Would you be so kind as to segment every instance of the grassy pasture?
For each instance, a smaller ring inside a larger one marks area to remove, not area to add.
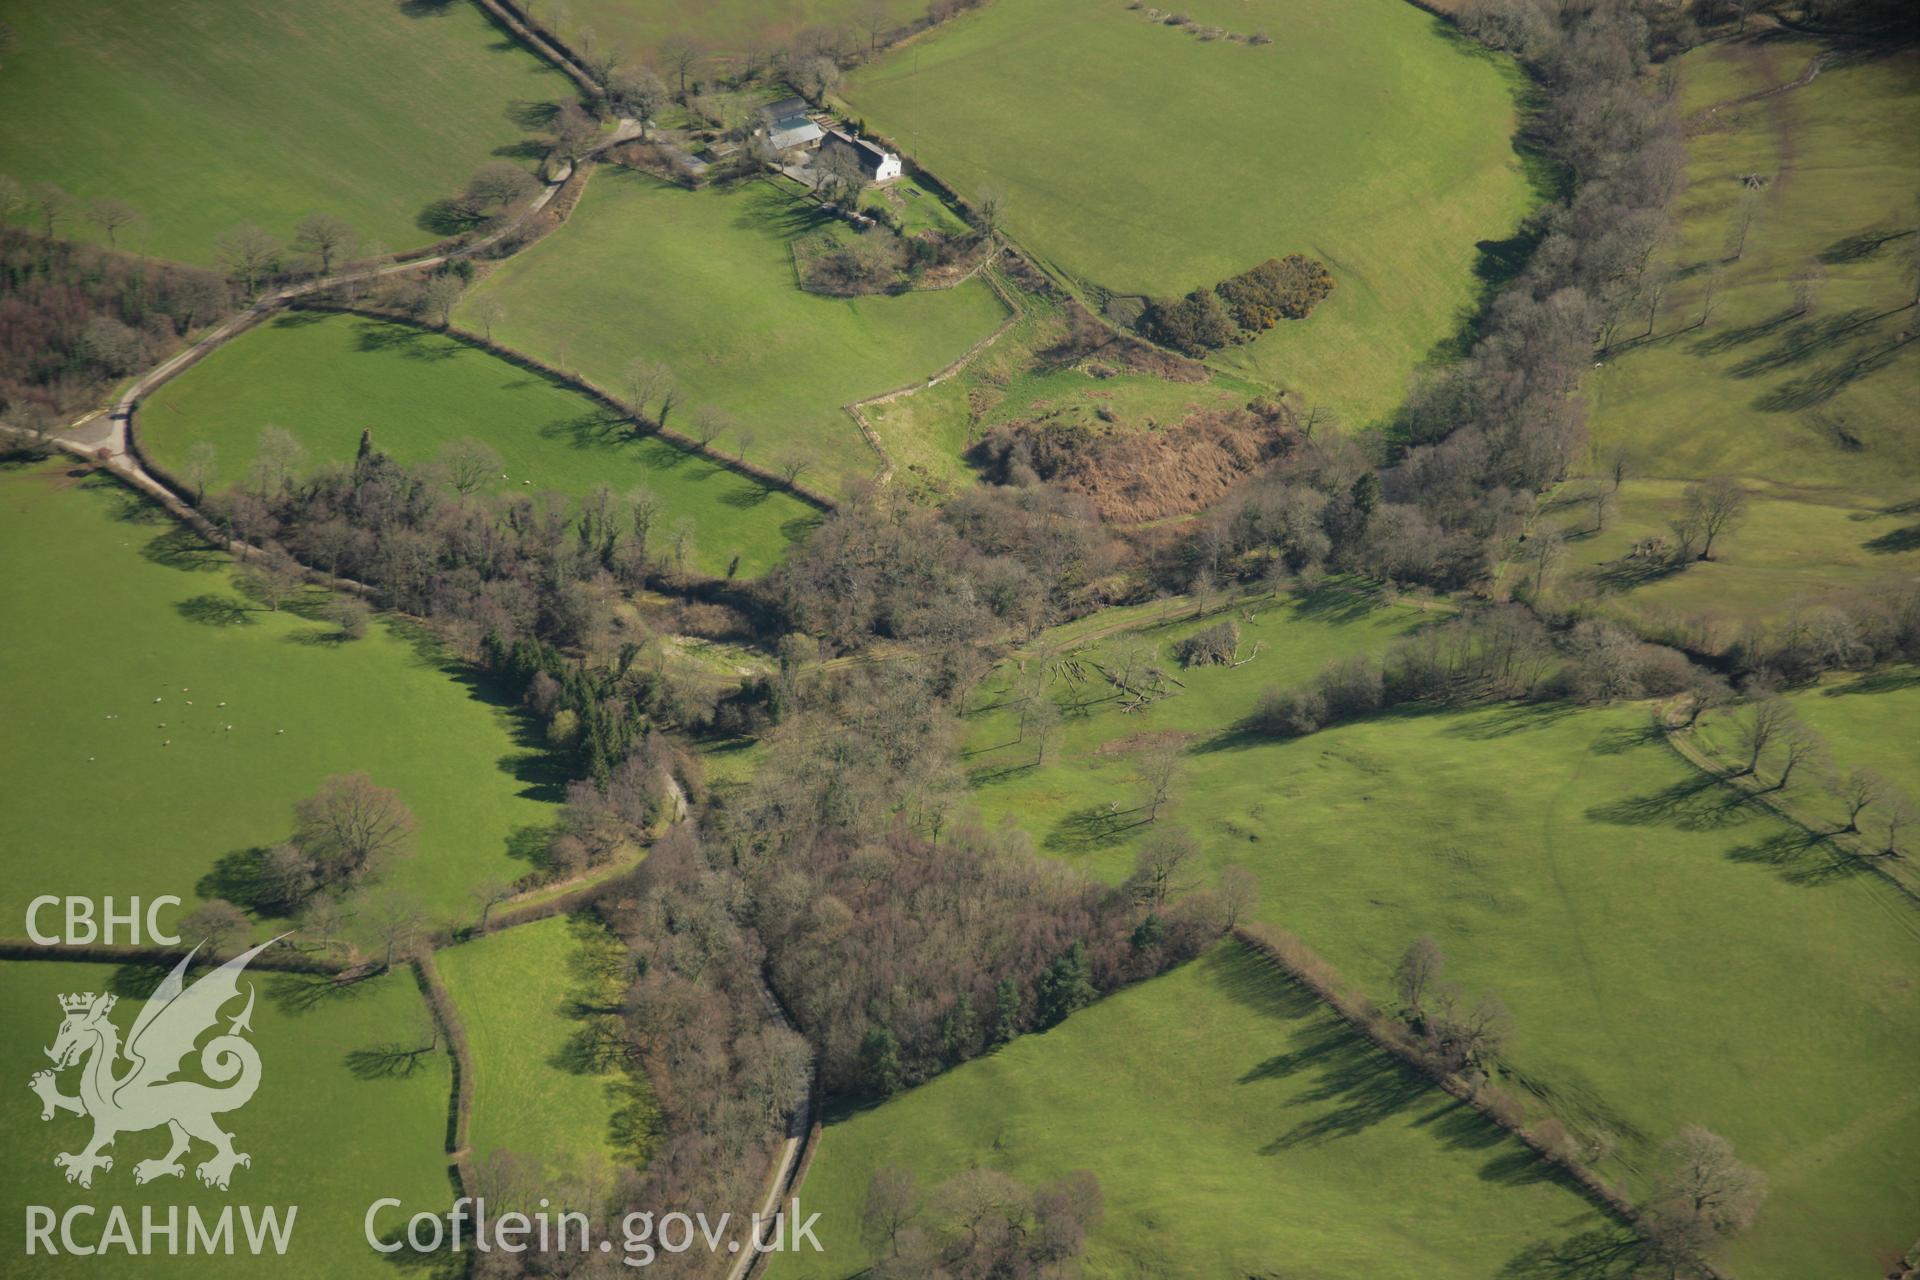
[[[626,423],[583,395],[450,336],[364,317],[295,312],[282,315],[233,341],[161,388],[143,406],[137,423],[142,443],[159,463],[179,476],[194,443],[207,440],[217,448],[215,491],[243,481],[266,424],[287,428],[304,442],[311,463],[351,462],[362,427],[373,427],[375,443],[405,463],[429,463],[448,441],[469,436],[483,440],[500,454],[507,479],[494,482],[495,491],[582,494],[604,484],[618,494],[643,486],[661,498],[665,530],[684,517],[696,528],[695,568],[718,576],[738,553],[741,575],[752,576],[769,568],[818,515],[813,506],[658,436],[635,436]]]
[[[505,1149],[543,1162],[549,1171],[606,1184],[613,1166],[643,1164],[652,1100],[627,1074],[595,1059],[587,1026],[576,1006],[617,1004],[626,954],[606,933],[589,922],[555,917],[507,929],[440,952],[435,961],[457,1005],[474,1061],[474,1106],[468,1141],[476,1161]]]
[[[170,519],[105,479],[72,480],[62,468],[43,466],[0,470],[0,539],[10,571],[0,581],[0,769],[9,780],[0,804],[10,855],[0,914],[17,937],[27,901],[38,894],[237,896],[250,862],[292,830],[292,806],[331,774],[362,771],[399,792],[417,818],[415,851],[392,867],[385,883],[419,900],[435,919],[468,919],[467,886],[488,877],[516,878],[552,820],[560,782],[532,726],[441,656],[423,636],[382,620],[361,641],[334,643],[332,626],[268,611],[236,590],[226,557],[205,549]]]
[[[1088,1238],[1085,1272],[1091,1276],[1487,1277],[1533,1245],[1607,1227],[1583,1199],[1544,1177],[1525,1151],[1474,1113],[1372,1049],[1252,952],[1230,943],[1173,972],[1104,1000],[1043,1035],[1030,1035],[875,1108],[827,1125],[802,1192],[802,1204],[821,1215],[821,1255],[778,1255],[769,1273],[778,1280],[855,1276],[869,1259],[859,1240],[859,1214],[871,1173],[889,1164],[911,1168],[923,1189],[972,1166],[992,1167],[1034,1183],[1089,1168],[1103,1184],[1104,1221]]]
[[[1920,1139],[1920,1096],[1910,1068],[1920,1029],[1911,991],[1920,971],[1920,930],[1909,908],[1870,876],[1851,874],[1820,846],[1701,777],[1649,733],[1646,708],[1495,707],[1459,713],[1397,713],[1280,743],[1232,732],[1264,684],[1287,684],[1326,654],[1382,641],[1396,628],[1377,611],[1361,613],[1341,629],[1274,611],[1267,652],[1243,668],[1183,670],[1184,691],[1139,714],[1057,683],[1067,725],[1047,767],[1035,769],[1033,743],[1017,743],[1016,674],[1003,668],[976,696],[967,756],[985,817],[1019,822],[1043,851],[1109,880],[1125,875],[1145,826],[1133,774],[1134,748],[1153,733],[1190,734],[1172,820],[1193,828],[1211,869],[1243,864],[1261,880],[1261,917],[1293,929],[1384,1002],[1400,949],[1423,932],[1438,938],[1464,988],[1497,993],[1516,1015],[1510,1061],[1525,1084],[1581,1131],[1611,1133],[1619,1153],[1601,1167],[1638,1187],[1654,1149],[1684,1123],[1703,1123],[1727,1135],[1774,1183],[1761,1223],[1727,1258],[1741,1276],[1869,1274],[1910,1245],[1916,1180],[1902,1153]],[[1068,640],[1098,661],[1116,654],[1124,635]],[[1189,624],[1150,635],[1160,651]]]
[[[830,299],[798,289],[789,242],[819,225],[823,214],[771,184],[755,182],[734,190],[682,191],[622,168],[601,168],[565,226],[498,268],[469,293],[456,318],[466,325],[480,298],[497,298],[506,308],[494,336],[507,345],[579,372],[618,395],[627,364],[639,357],[670,367],[684,396],[670,423],[685,427],[703,405],[723,410],[736,425],[715,446],[737,455],[743,429],[753,436],[746,458],[771,466],[796,449],[812,462],[802,481],[832,490],[841,475],[870,475],[879,462],[842,406],[929,377],[995,329],[1005,310],[985,284],[973,280],[955,289],[855,299]]]
[[[67,1183],[52,1156],[81,1149],[89,1129],[84,1121],[66,1112],[43,1124],[39,1099],[26,1088],[28,1075],[49,1065],[41,1047],[51,1044],[62,1014],[56,998],[68,992],[112,991],[121,997],[112,1019],[124,1035],[135,1017],[133,1009],[165,972],[157,969],[38,960],[0,962],[0,1058],[11,1086],[0,1100],[0,1116],[15,1152],[0,1183],[5,1209],[0,1241],[8,1256],[7,1273],[23,1280],[114,1273],[158,1277],[250,1277],[267,1274],[314,1278],[392,1276],[395,1267],[365,1244],[361,1222],[372,1200],[392,1196],[405,1203],[378,1224],[390,1229],[414,1211],[443,1209],[452,1196],[443,1155],[451,1073],[445,1052],[408,1053],[430,1042],[426,1005],[409,971],[402,970],[345,987],[303,975],[256,973],[245,979],[258,991],[250,1038],[263,1061],[259,1090],[244,1107],[219,1117],[252,1165],[236,1169],[229,1192],[201,1186],[192,1167],[210,1153],[203,1143],[194,1144],[184,1178],[134,1185],[134,1163],[166,1153],[165,1129],[122,1134],[110,1150],[115,1167],[96,1173],[91,1190]],[[118,1250],[103,1257],[24,1257],[25,1205],[46,1205],[61,1214],[72,1205],[95,1204],[97,1216],[77,1219],[77,1235],[103,1230],[108,1205],[124,1206],[138,1239],[140,1206],[195,1206],[210,1220],[228,1205],[299,1207],[286,1256],[146,1257],[130,1264]],[[58,1079],[62,1093],[76,1093],[78,1072],[70,1069]]]
[[[1827,759],[1822,762],[1829,777],[1843,776],[1856,767],[1876,770],[1911,800],[1920,800],[1920,747],[1915,744],[1914,725],[1920,722],[1920,670],[1910,666],[1831,677],[1784,695],[1801,720],[1825,741]],[[1846,823],[1846,808],[1817,772],[1801,771],[1782,798],[1810,820],[1838,828]],[[1699,727],[1702,743],[1716,758],[1730,765],[1745,765],[1745,756],[1739,740],[1740,711],[1725,710],[1707,714]],[[1869,841],[1884,836],[1884,828],[1877,828],[1878,807],[1869,807],[1861,819]],[[1777,751],[1760,767],[1763,780],[1777,777]]]
[[[988,5],[851,73],[842,91],[850,107],[965,195],[990,186],[1004,194],[1003,224],[1030,252],[1076,279],[1123,294],[1178,295],[1293,251],[1328,262],[1340,286],[1308,322],[1289,322],[1217,360],[1225,369],[1302,390],[1360,426],[1377,419],[1400,400],[1408,374],[1457,328],[1478,297],[1486,247],[1510,237],[1531,200],[1528,176],[1511,146],[1520,79],[1511,64],[1470,46],[1429,15],[1392,0],[1252,0],[1193,15],[1245,34],[1265,28],[1274,44],[1206,42],[1107,0],[1037,0]]]
[[[478,165],[500,155],[519,156],[542,106],[572,97],[570,82],[509,39],[465,0],[311,0],[294,8],[267,0],[182,0],[161,6],[134,0],[0,0],[0,18],[18,34],[0,69],[0,169],[25,183],[56,182],[81,202],[106,197],[124,200],[144,216],[146,233],[119,232],[119,244],[139,252],[201,264],[213,262],[215,238],[237,224],[253,222],[282,237],[306,214],[323,210],[345,219],[363,239],[398,251],[440,238],[416,221],[431,202],[456,192]],[[106,241],[76,206],[58,228],[63,235]]]
[[[706,0],[692,5],[656,5],[634,0],[569,0],[561,6],[536,0],[529,7],[538,19],[581,49],[586,31],[596,46],[617,49],[634,61],[653,64],[671,87],[677,87],[672,69],[660,59],[661,48],[681,39],[693,45],[697,55],[694,78],[734,68],[749,50],[772,51],[810,30],[827,29],[848,33],[848,46],[866,47],[867,31],[859,25],[873,7],[870,0]],[[916,0],[881,0],[890,25],[902,25],[924,15],[926,6]]]
[[[1627,592],[1614,605],[1640,618],[1677,613],[1707,617],[1722,633],[1919,568],[1920,432],[1912,407],[1920,385],[1911,271],[1920,163],[1909,142],[1920,121],[1920,54],[1911,51],[1831,62],[1812,82],[1749,103],[1717,106],[1797,80],[1821,47],[1804,39],[1755,39],[1704,46],[1681,60],[1689,127],[1689,184],[1679,203],[1679,236],[1667,264],[1676,274],[1649,339],[1623,342],[1588,381],[1595,469],[1625,448],[1634,475],[1623,492],[1619,518],[1604,535],[1577,539],[1573,561],[1608,590]],[[1709,563],[1645,585],[1607,570],[1635,538],[1666,533],[1685,481],[1717,473],[1736,474],[1753,493],[1751,516]],[[1728,240],[1748,174],[1766,177],[1743,255],[1731,261]],[[1810,270],[1821,278],[1812,308],[1796,316],[1796,280]],[[1711,280],[1718,288],[1708,324],[1698,324]],[[1564,517],[1576,532],[1590,524],[1584,511]]]

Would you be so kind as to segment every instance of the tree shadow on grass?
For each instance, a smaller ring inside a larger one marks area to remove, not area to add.
[[[1863,675],[1845,683],[1831,686],[1822,690],[1822,697],[1839,697],[1862,694],[1874,694],[1894,692],[1920,684],[1920,666],[1908,666],[1882,670]]]
[[[1849,879],[1864,873],[1859,863],[1838,854],[1825,836],[1812,834],[1796,828],[1782,831],[1763,839],[1729,849],[1726,856],[1732,862],[1769,867],[1785,882],[1796,887],[1820,887]]]
[[[1728,329],[1698,339],[1691,344],[1689,353],[1701,356],[1719,354],[1769,337],[1783,329],[1798,317],[1799,313],[1791,306],[1752,324]]]
[[[1115,846],[1122,842],[1130,830],[1147,824],[1147,819],[1136,817],[1138,809],[1121,809],[1108,805],[1093,805],[1075,811],[1062,818],[1044,838],[1041,846],[1051,852],[1066,854],[1084,854]]]
[[[1604,731],[1594,741],[1590,749],[1593,754],[1610,757],[1623,754],[1636,748],[1658,744],[1664,739],[1664,733],[1660,726],[1650,721],[1641,725],[1620,726]]]
[[[1295,593],[1291,603],[1296,616],[1335,625],[1342,625],[1363,620],[1380,606],[1379,591],[1347,584],[1336,584],[1321,587],[1309,592]]]
[[[217,593],[207,593],[176,602],[175,609],[185,620],[219,628],[256,625],[252,610],[231,596]]]
[[[729,488],[718,496],[722,505],[744,510],[750,510],[763,504],[777,492],[774,487],[762,481]]]
[[[532,131],[548,129],[561,111],[561,104],[551,100],[528,100],[516,99],[509,102],[504,111],[506,118],[518,127]]]
[[[476,215],[452,198],[443,197],[429,202],[415,218],[415,227],[443,238],[459,235],[472,230],[486,221],[484,217]]]
[[[541,871],[551,871],[551,860],[549,850],[556,828],[550,825],[531,824],[515,827],[506,839],[506,855],[511,859],[524,862]]]
[[[1749,356],[1732,366],[1727,372],[1732,377],[1746,379],[1773,373],[1805,362],[1821,352],[1832,348],[1879,317],[1868,308],[1856,308],[1846,312],[1802,321],[1786,330],[1778,343],[1768,349]]]
[[[1920,551],[1920,523],[1884,533],[1862,544],[1864,549],[1875,554],[1897,554]]]
[[[209,872],[201,877],[195,886],[195,893],[203,899],[223,899],[253,914],[271,913],[271,908],[280,905],[270,901],[263,884],[265,864],[270,850],[267,846],[255,846],[229,852],[219,857]]]
[[[363,319],[355,322],[355,346],[360,351],[369,353],[387,351],[394,351],[408,358],[426,361],[440,361],[452,358],[464,349],[464,344],[445,336],[409,326],[382,320]]]
[[[345,982],[335,975],[323,973],[288,973],[273,976],[265,985],[265,992],[276,1008],[286,1014],[304,1013],[328,1004],[341,1003],[360,998],[374,989],[375,985],[369,978]]]
[[[1308,1070],[1315,1074],[1312,1084],[1296,1095],[1291,1106],[1325,1107],[1260,1148],[1262,1154],[1273,1155],[1302,1146],[1312,1146],[1358,1134],[1432,1098],[1432,1085],[1327,1013],[1296,1035],[1292,1051],[1267,1059],[1242,1077],[1241,1083],[1292,1076]]]
[[[1446,729],[1447,735],[1485,741],[1495,740],[1524,732],[1548,728],[1577,713],[1577,708],[1565,702],[1516,702],[1501,704],[1485,713],[1457,721]]]
[[[141,555],[149,561],[167,568],[188,572],[222,572],[230,566],[225,554],[208,545],[188,527],[179,526],[158,535],[141,548]]]
[[[1646,1242],[1628,1226],[1611,1225],[1580,1232],[1560,1241],[1542,1240],[1527,1246],[1507,1262],[1498,1274],[1498,1280],[1629,1280],[1642,1274],[1651,1259]]]
[[[1877,256],[1886,245],[1915,233],[1912,229],[1895,231],[1880,229],[1870,229],[1841,239],[1821,251],[1817,256],[1820,262],[1830,265],[1848,264],[1868,260]]]
[[[1662,558],[1624,558],[1603,564],[1585,575],[1599,590],[1611,594],[1620,594],[1666,579],[1685,570],[1691,562],[1677,557]]]
[[[438,1045],[405,1045],[397,1043],[386,1043],[371,1048],[349,1051],[343,1058],[350,1072],[358,1080],[401,1079],[412,1077],[438,1053]]]
[[[1853,383],[1887,367],[1901,350],[1914,340],[1911,334],[1905,334],[1886,346],[1871,351],[1859,350],[1834,365],[1781,384],[1753,401],[1754,408],[1764,412],[1791,412],[1810,409],[1835,397]]]
[[[1667,826],[1691,832],[1716,830],[1743,824],[1755,816],[1751,798],[1745,792],[1706,775],[1695,774],[1655,792],[1590,807],[1584,813],[1590,820],[1618,826]]]
[[[587,450],[604,449],[620,445],[633,438],[631,420],[598,408],[568,417],[552,419],[537,429],[542,439],[562,441],[574,449]],[[658,470],[663,464],[656,461],[655,466]]]

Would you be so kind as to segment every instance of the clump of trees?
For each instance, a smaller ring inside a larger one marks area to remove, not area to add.
[[[1181,639],[1172,646],[1172,655],[1186,667],[1215,665],[1230,666],[1236,659],[1240,636],[1238,623],[1228,618]]]
[[[295,806],[295,829],[290,839],[266,853],[250,891],[256,908],[288,916],[308,908],[317,895],[338,898],[375,880],[395,860],[410,853],[416,820],[396,791],[378,785],[364,772],[330,776],[315,793]]]
[[[876,1259],[868,1273],[878,1280],[920,1280],[964,1276],[1043,1276],[1060,1274],[1082,1251],[1086,1234],[1102,1221],[1103,1203],[1099,1181],[1091,1171],[1077,1170],[1037,1189],[993,1168],[968,1169],[923,1191],[910,1170],[888,1166],[873,1171],[861,1212],[861,1237]]]
[[[1142,313],[1140,331],[1154,340],[1198,359],[1224,347],[1253,338],[1283,318],[1303,319],[1332,292],[1335,282],[1324,264],[1295,253],[1280,259],[1271,259],[1210,289],[1197,289],[1180,299],[1154,302]]]
[[[1504,1047],[1511,1028],[1511,1016],[1502,1000],[1485,994],[1470,1002],[1460,988],[1443,978],[1447,958],[1433,938],[1424,935],[1408,946],[1395,969],[1394,981],[1404,1020],[1416,1036],[1429,1064],[1443,1072],[1475,1072],[1486,1076]]]
[[[183,335],[230,315],[234,301],[225,281],[213,272],[123,257],[109,251],[35,235],[0,224],[0,421],[39,436],[50,430],[62,414],[98,397],[106,384],[157,362],[177,348]]]

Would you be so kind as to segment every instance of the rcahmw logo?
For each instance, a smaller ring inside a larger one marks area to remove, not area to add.
[[[166,1127],[171,1142],[164,1154],[134,1163],[131,1176],[137,1185],[186,1175],[183,1160],[199,1142],[212,1150],[193,1170],[204,1186],[226,1191],[237,1170],[252,1164],[216,1118],[244,1107],[260,1086],[260,1054],[248,1040],[255,995],[249,983],[244,1006],[221,1027],[223,1009],[241,996],[240,979],[248,963],[276,939],[235,956],[188,987],[185,977],[198,948],[180,961],[140,1010],[124,1040],[112,1019],[117,997],[89,992],[60,996],[63,1018],[53,1045],[46,1050],[54,1068],[34,1073],[29,1086],[41,1098],[44,1122],[64,1112],[92,1121],[92,1137],[78,1150],[54,1155],[68,1182],[91,1189],[96,1173],[111,1173],[118,1136]],[[26,1252],[89,1254],[123,1250],[128,1253],[234,1253],[234,1206],[210,1217],[187,1205],[184,1228],[178,1206],[142,1207],[138,1231],[122,1206],[107,1206],[97,1238],[82,1239],[102,1210],[83,1203],[58,1213],[50,1206],[27,1205]],[[298,1211],[241,1206],[242,1244],[252,1253],[285,1253]],[[198,1073],[211,1083],[177,1077],[198,1045]],[[58,1074],[78,1067],[77,1093],[60,1092]]]

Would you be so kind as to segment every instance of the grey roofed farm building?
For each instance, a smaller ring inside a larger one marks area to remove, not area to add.
[[[803,98],[791,97],[771,104],[763,109],[762,114],[770,143],[774,150],[781,152],[818,143],[824,132],[808,115],[808,105]]]

